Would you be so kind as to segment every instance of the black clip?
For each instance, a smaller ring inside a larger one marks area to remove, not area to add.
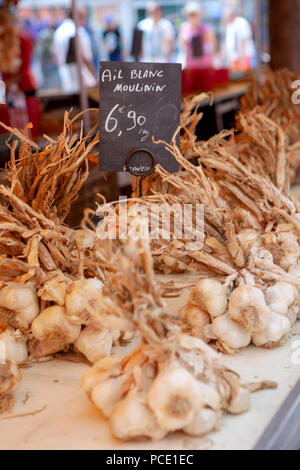
[[[145,148],[141,147],[137,148],[136,148],[129,152],[128,156],[127,154],[125,165],[128,171],[133,175],[138,177],[139,179],[139,192],[137,196],[142,197],[142,184],[144,179],[148,176],[153,173],[156,165],[155,157],[151,151]],[[133,171],[130,166],[130,160],[137,152],[142,152],[147,154],[151,158],[152,162],[150,169],[145,172]]]

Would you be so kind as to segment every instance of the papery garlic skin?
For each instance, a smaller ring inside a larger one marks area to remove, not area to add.
[[[253,286],[243,285],[245,286],[240,286],[233,290],[230,297],[228,310],[230,318],[245,327],[249,332],[254,333],[265,330],[269,326],[271,319],[271,312],[266,303],[263,292],[259,289]]]
[[[29,285],[25,285],[17,283],[10,283],[0,290],[0,307],[4,308],[14,313],[13,323],[15,327],[27,329],[39,313],[39,304],[35,286]]]
[[[199,338],[208,343],[210,339],[209,339],[205,333],[205,327],[210,324],[210,316],[204,312],[198,307],[189,303],[180,310],[179,314],[180,322],[182,326],[183,331],[191,335]]]
[[[84,279],[73,282],[68,289],[65,301],[65,306],[67,314],[72,322],[81,325],[86,325],[93,322],[88,306],[92,305],[94,310],[97,305],[101,311],[101,307],[99,297],[102,293],[103,283],[98,279],[95,278],[91,279]]]
[[[190,300],[191,303],[198,306],[202,310],[209,313],[212,317],[216,317],[221,315],[225,313],[227,309],[228,304],[226,292],[224,287],[221,282],[220,282],[215,279],[206,278],[208,279],[201,279],[191,291]]]
[[[257,346],[269,347],[273,347],[279,344],[290,330],[291,326],[290,327],[290,322],[288,318],[282,315],[276,313],[272,313],[271,321],[267,329],[259,333],[252,335],[252,342]]]
[[[0,335],[0,343],[5,344],[5,357],[6,361],[10,361],[17,364],[21,364],[25,363],[28,357],[27,341],[21,333],[20,331],[16,331],[10,328],[9,328]]]
[[[147,396],[147,402],[154,414],[159,427],[167,431],[174,431],[184,427],[192,420],[195,414],[202,405],[202,396],[199,382],[185,368],[181,367],[175,363],[162,370],[155,379]]]
[[[248,346],[251,341],[251,335],[249,331],[241,325],[230,318],[228,314],[226,314],[214,319],[212,323],[212,331],[219,341],[221,345],[223,345],[227,352],[231,351],[233,353]]]
[[[111,355],[113,343],[113,338],[112,334],[109,330],[105,329],[98,328],[92,325],[83,329],[74,344],[75,349],[82,353],[90,362],[95,363],[100,359],[106,356]],[[117,338],[117,335],[114,336]]]
[[[202,436],[214,430],[218,425],[220,417],[220,414],[214,410],[209,408],[201,408],[196,414],[192,421],[182,429],[187,434],[193,436]]]
[[[284,282],[276,282],[276,283],[268,287],[265,294],[265,298],[268,305],[271,311],[278,314],[287,315],[289,307],[293,304],[297,296],[297,289],[291,284]]]
[[[147,437],[156,440],[162,439],[167,433],[167,431],[159,427],[156,422],[153,414],[144,401],[138,394],[138,393],[134,391],[127,395],[124,399],[119,402],[112,413],[110,423],[113,434],[118,438],[127,440],[136,438]]]
[[[63,350],[76,341],[80,334],[81,327],[71,322],[66,314],[65,308],[60,306],[55,305],[42,311],[40,315],[36,318],[32,324],[32,333],[35,339],[31,342],[30,349],[31,353],[36,357],[40,357],[44,355],[54,354]]]
[[[74,233],[74,238],[76,242],[80,249],[91,249],[93,248],[95,243],[96,235],[94,232],[80,229],[81,230],[76,230]]]
[[[102,412],[105,417],[110,417],[114,409],[119,402],[122,398],[122,393],[123,385],[119,377],[112,377],[106,379],[102,381],[92,388],[90,396],[91,399],[97,408]]]

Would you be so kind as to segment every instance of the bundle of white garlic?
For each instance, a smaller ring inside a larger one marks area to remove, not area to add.
[[[33,321],[31,327],[31,333],[32,337],[29,343],[30,354],[35,357],[43,357],[73,348],[85,356],[92,364],[102,358],[111,355],[113,346],[132,339],[132,333],[122,331],[116,327],[121,325],[120,321],[115,327],[103,326],[99,320],[103,316],[102,293],[104,283],[97,278],[83,278],[73,281],[60,272],[54,272],[37,292],[44,302],[51,302],[51,306],[44,309]],[[86,236],[88,240],[93,237]],[[82,233],[80,239],[84,239]]]
[[[110,359],[103,359],[84,375],[82,385],[93,403],[110,421],[112,432],[116,437],[126,440],[140,438],[160,439],[169,433],[180,430],[191,436],[202,436],[218,428],[224,412],[238,414],[247,411],[250,406],[250,391],[240,383],[236,374],[222,367],[216,354],[200,340],[186,335],[180,335],[176,351],[172,354],[149,356],[143,353],[143,346],[122,360]]]
[[[241,384],[238,375],[223,367],[218,354],[200,339],[182,333],[163,303],[160,290],[156,284],[153,269],[153,262],[149,249],[148,241],[133,237],[125,241],[107,240],[97,247],[97,255],[106,266],[112,288],[106,291],[102,298],[103,305],[111,308],[111,314],[128,320],[130,326],[141,334],[141,343],[132,353],[121,359],[113,357],[100,360],[83,376],[82,385],[92,402],[109,419],[112,432],[117,437],[124,440],[140,438],[160,439],[169,433],[180,430],[192,436],[201,436],[216,429],[220,425],[223,412],[239,414],[250,408],[250,390]],[[222,318],[228,305],[225,288],[218,281],[205,280],[192,292],[191,301],[201,303],[201,319],[196,325],[200,332],[202,324],[207,326],[211,313],[216,312]],[[213,299],[207,293],[213,288],[220,296]],[[191,322],[195,318],[191,314]],[[196,309],[194,304],[189,305]]]
[[[278,281],[266,288],[265,292],[253,284],[253,277],[245,271],[242,276],[237,278],[235,283],[240,285],[229,288],[216,279],[201,279],[191,291],[189,302],[179,312],[181,323],[187,332],[206,341],[215,340],[217,346],[221,351],[232,354],[246,347],[252,342],[257,346],[274,347],[281,344],[295,322],[299,313],[297,288],[291,283]],[[229,303],[227,299],[226,287],[228,291]]]

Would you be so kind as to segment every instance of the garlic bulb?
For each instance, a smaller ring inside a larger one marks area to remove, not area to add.
[[[282,232],[277,235],[277,239],[284,254],[281,258],[279,264],[283,269],[287,270],[298,263],[300,255],[300,247],[296,236],[291,232]]]
[[[254,333],[262,331],[266,329],[270,323],[271,319],[271,312],[266,304],[263,292],[259,289],[252,286],[244,285],[236,288],[231,294],[229,304],[229,315],[231,319],[239,323],[246,328],[249,332]]]
[[[295,264],[295,265],[290,267],[288,271],[288,273],[292,275],[296,278],[299,279],[299,285],[300,283],[300,264]]]
[[[265,298],[268,305],[271,311],[283,315],[287,315],[289,308],[294,302],[296,298],[297,294],[297,289],[291,284],[284,282],[276,282],[276,283],[268,287],[265,294]]]
[[[71,323],[67,315],[64,307],[58,306],[52,306],[42,311],[40,315],[36,318],[32,324],[32,333],[36,341],[33,341],[30,346],[30,350],[33,355],[37,357],[41,355],[47,355],[56,353],[63,350],[76,341],[80,334],[81,326]]]
[[[92,322],[92,320],[88,305],[92,305],[94,309],[99,304],[99,311],[102,307],[99,303],[99,295],[102,293],[103,283],[98,279],[94,278],[92,279],[83,279],[72,283],[67,292],[65,303],[67,314],[70,317],[71,321],[80,325],[85,325]]]
[[[208,408],[201,408],[196,414],[192,421],[187,425],[183,429],[184,432],[192,436],[201,436],[206,434],[214,430],[217,426],[219,422],[220,417],[220,413],[219,413],[212,409]]]
[[[230,353],[234,353],[240,349],[247,347],[251,341],[251,333],[240,324],[234,321],[230,318],[228,314],[226,314],[214,319],[212,323],[212,331],[214,335],[218,338],[218,343],[226,352]]]
[[[110,417],[114,409],[117,404],[122,398],[122,391],[123,385],[119,377],[112,377],[102,381],[94,387],[92,389],[90,397],[93,402],[98,409],[100,409],[105,417]]]
[[[5,355],[6,361],[11,361],[17,364],[22,364],[27,360],[28,356],[27,346],[27,342],[23,335],[22,335],[20,331],[16,331],[10,328],[6,329],[0,336],[0,343],[5,344]]]
[[[205,328],[210,322],[210,316],[204,312],[198,307],[189,303],[181,309],[179,313],[180,323],[184,332],[191,335],[199,338],[208,343],[209,339],[205,333]]]
[[[202,310],[209,313],[212,317],[216,317],[224,314],[227,309],[228,302],[226,292],[224,286],[218,281],[214,279],[201,279],[191,291],[190,300],[191,303],[197,306]]]
[[[252,339],[253,343],[257,346],[272,347],[280,343],[285,336],[290,330],[290,323],[289,319],[282,315],[276,313],[272,313],[271,321],[268,327],[263,331],[252,335]]]
[[[17,283],[9,283],[8,285],[0,290],[0,307],[8,310],[13,314],[11,323],[14,327],[21,328],[29,328],[32,322],[37,316],[39,313],[39,304],[35,286],[29,285],[25,285]]]
[[[100,359],[106,356],[110,356],[112,351],[113,339],[112,333],[106,329],[97,328],[97,327],[92,325],[83,329],[74,344],[75,348],[85,356],[90,362],[95,363]],[[118,336],[113,336],[116,338]]]
[[[158,427],[152,412],[147,406],[142,398],[138,394],[136,390],[135,390],[130,393],[122,400],[118,404],[112,413],[110,423],[113,434],[118,438],[127,440],[137,438],[146,437],[157,440],[157,439],[161,439],[166,435],[167,431]]]
[[[159,373],[155,379],[147,396],[147,401],[156,418],[158,425],[167,431],[174,431],[184,427],[191,422],[196,413],[202,405],[202,395],[199,383],[190,372],[176,363],[173,363]]]
[[[95,242],[96,234],[91,231],[82,230],[80,229],[81,230],[76,230],[74,233],[74,238],[76,242],[80,249],[92,249],[94,246]]]

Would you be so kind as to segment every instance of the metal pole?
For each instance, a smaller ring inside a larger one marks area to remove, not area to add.
[[[80,40],[78,32],[79,25],[77,7],[76,0],[72,0],[72,9],[73,19],[75,23],[76,27],[75,44],[76,62],[78,73],[80,89],[79,91],[80,97],[80,104],[81,112],[89,108],[88,92],[84,82],[84,80],[82,72],[84,64],[82,55],[81,50]],[[91,127],[89,113],[84,113],[83,116],[84,130],[86,134],[90,131]]]

